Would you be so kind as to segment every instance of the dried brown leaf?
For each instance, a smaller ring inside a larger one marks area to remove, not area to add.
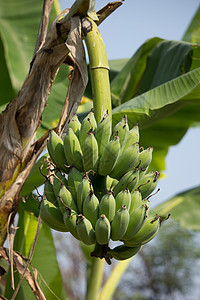
[[[30,287],[36,298],[36,299],[41,300],[46,300],[45,296],[44,295],[37,282],[37,273],[36,268],[34,274],[31,273],[29,269],[26,270],[26,263],[24,261],[25,258],[17,252],[13,251],[13,263],[19,274],[23,274],[25,269],[26,271],[24,277],[27,281]],[[7,248],[0,247],[0,257],[4,259],[9,263],[9,252]],[[15,299],[12,296],[11,300]],[[28,260],[27,257],[26,260]]]

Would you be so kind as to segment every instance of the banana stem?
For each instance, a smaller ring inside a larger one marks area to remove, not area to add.
[[[93,20],[88,17],[85,18],[83,18],[82,23],[83,34],[87,49],[89,58],[89,64],[91,79],[93,99],[93,105],[94,113],[97,123],[99,123],[103,117],[106,111],[107,111],[111,119],[112,119],[111,95],[110,91],[109,68],[107,56],[105,47],[103,39],[97,25]],[[99,290],[101,285],[103,274],[104,260],[100,260],[99,258],[92,258],[91,263],[88,267],[87,282],[87,289],[86,300],[97,300]],[[102,184],[105,185],[104,181]]]
[[[86,300],[97,300],[99,290],[100,290],[102,280],[103,276],[104,262],[105,261],[98,258],[93,258],[92,257],[91,262],[88,266],[88,268],[87,273],[88,271],[87,278],[87,287]]]
[[[82,20],[83,33],[89,57],[89,63],[91,79],[93,99],[94,114],[97,121],[99,123],[107,109],[111,119],[112,115],[110,86],[109,75],[109,68],[107,56],[105,47],[103,39],[96,23],[91,19],[87,17]]]
[[[109,300],[111,299],[122,276],[128,267],[131,261],[131,259],[129,259],[122,261],[118,262],[118,263],[113,270],[107,281],[103,287],[100,294],[99,295],[98,300]]]

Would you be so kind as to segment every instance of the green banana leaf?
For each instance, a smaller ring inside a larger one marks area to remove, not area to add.
[[[129,100],[135,96],[137,92],[139,83],[140,83],[141,79],[146,68],[147,60],[149,55],[161,40],[161,39],[157,38],[153,38],[145,42],[128,61],[121,71],[117,74],[111,82],[111,90],[113,105],[117,106],[126,101]]]
[[[62,289],[62,280],[56,257],[56,254],[53,240],[50,228],[43,223],[42,222],[32,261],[31,262],[34,267],[39,271],[38,280],[39,285],[45,295],[46,299],[50,299],[52,300],[57,299],[61,297]],[[19,220],[18,225],[20,229],[18,229],[15,237],[14,250],[19,252],[26,256],[28,256],[33,242],[37,226],[38,219],[34,215],[22,210],[20,210]],[[22,285],[16,298],[14,299],[23,300],[27,300],[27,295],[30,300],[35,299],[28,284],[23,278]],[[5,295],[6,299],[11,299],[13,292],[11,288],[11,280],[10,276],[7,276]],[[19,279],[19,276],[17,272],[15,272],[15,287]],[[52,294],[51,290],[53,291],[57,298]],[[45,280],[46,284],[44,283],[43,279]]]
[[[177,195],[161,204],[157,206],[151,210],[151,215],[153,215],[157,214],[160,216],[167,216],[170,212],[170,218],[172,218],[176,221],[184,228],[188,230],[199,231],[200,231],[200,188],[199,186],[186,191],[185,191]]]
[[[1,76],[0,85],[0,105],[6,104],[10,98],[11,99],[14,95],[14,94],[12,86],[11,81],[7,67],[5,56],[2,39],[0,34],[0,58],[1,56],[0,62],[0,66],[1,74],[4,76]],[[3,106],[2,110],[0,106],[0,110],[1,112],[4,108]]]
[[[42,11],[43,1],[37,0],[31,1],[31,3],[24,0],[13,1],[11,0],[6,1],[0,0],[1,11],[0,12],[0,32],[3,44],[4,52],[4,56],[2,52],[0,57],[4,57],[9,75],[12,83],[12,86],[16,94],[20,88],[23,82],[29,69],[30,63],[32,59],[38,32],[39,28],[40,20]],[[56,4],[52,6],[51,21],[55,18],[58,13],[55,8],[58,4],[58,0]],[[7,102],[11,101],[8,97]]]
[[[151,145],[156,149],[155,156],[157,160],[157,164],[154,160],[154,166],[160,171],[164,166],[164,158],[170,145],[174,145],[179,142],[193,122],[199,121],[200,103],[199,90],[200,92],[200,67],[192,71],[178,77],[128,101],[113,109],[113,123],[116,124],[126,113],[131,128],[136,123],[138,123],[141,130],[141,139],[140,144],[145,147]]]
[[[182,40],[185,41],[193,43],[200,43],[200,5],[196,12],[183,37]]]
[[[38,187],[43,184],[44,184],[46,172],[47,163],[45,163],[45,160],[48,155],[49,154],[44,154],[35,164],[32,169],[27,180],[26,181],[21,191],[20,195],[24,197],[28,195],[30,193],[36,188],[34,187]],[[40,169],[39,169],[42,165],[43,167],[40,173]]]

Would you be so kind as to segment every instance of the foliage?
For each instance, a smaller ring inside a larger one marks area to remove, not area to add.
[[[195,124],[199,125],[200,101],[200,78],[199,17],[200,11],[199,9],[184,36],[184,41],[169,41],[159,38],[153,38],[145,42],[129,60],[121,60],[111,62],[110,78],[113,110],[113,126],[117,123],[125,113],[128,117],[130,127],[138,122],[141,129],[141,144],[145,147],[151,144],[155,148],[154,157],[151,168],[161,171],[165,169],[165,160],[169,147],[178,143],[183,138],[189,127]],[[0,109],[3,110],[12,97],[16,96],[26,76],[32,57],[42,9],[42,4],[40,0],[32,0],[31,5],[22,0],[16,1],[8,1],[0,0],[1,9],[0,18],[0,65],[1,69],[0,92]],[[38,170],[39,160],[31,173],[20,195],[27,199],[26,205],[22,203],[19,213],[19,224],[26,224],[21,226],[16,237],[15,249],[21,251],[24,255],[28,255],[32,244],[39,210],[36,204],[32,199],[31,192],[35,189],[35,185],[39,186],[44,183],[44,178]],[[56,259],[54,245],[50,230],[43,223],[32,263],[38,268],[47,283],[57,296],[61,297],[61,278]],[[174,219],[184,227],[199,231],[199,187],[193,190],[184,192],[158,207],[155,211],[165,214],[170,210]],[[38,131],[38,137],[57,124],[64,101],[68,82],[69,67],[62,66],[55,81],[48,101],[48,105],[44,111],[41,125]],[[79,107],[78,112],[81,116],[91,108],[91,83],[89,82],[85,93],[86,101]],[[52,21],[59,12],[58,2],[54,1],[51,17]],[[19,296],[22,300],[27,291],[27,285],[23,283]],[[48,289],[44,286],[49,299],[54,299]],[[6,292],[7,297],[11,296],[11,291],[7,285]]]

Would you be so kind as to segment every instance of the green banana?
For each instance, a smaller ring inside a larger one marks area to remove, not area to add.
[[[132,257],[138,253],[141,247],[142,246],[133,247],[129,247],[123,244],[123,245],[116,246],[114,249],[108,249],[108,251],[107,252],[110,258],[115,258],[117,260],[124,260],[128,259]]]
[[[122,153],[127,142],[127,141],[129,134],[129,127],[127,121],[127,116],[125,115],[120,122],[117,123],[114,128],[113,131],[112,137],[113,137],[117,134],[119,136],[120,146],[120,153]]]
[[[139,178],[139,170],[140,169],[136,168],[132,170],[124,174],[124,175],[115,186],[113,190],[113,191],[116,196],[119,192],[127,187],[128,187],[131,192],[134,189],[138,182]]]
[[[72,195],[73,199],[75,202],[76,204],[77,202],[77,192],[78,186],[82,180],[82,174],[75,168],[71,168],[69,173],[68,176],[68,188]]]
[[[116,179],[112,178],[109,176],[107,176],[106,179],[106,184],[107,190],[113,190],[118,183],[119,181]]]
[[[85,171],[94,170],[92,171],[96,172],[98,163],[98,145],[95,137],[93,131],[89,131],[82,146],[83,158],[83,166]]]
[[[66,173],[68,173],[68,169],[66,166],[68,165],[64,152],[64,147],[62,139],[52,130],[49,133],[49,138],[47,142],[47,148],[50,156],[54,164],[61,170]]]
[[[69,231],[67,227],[64,223],[63,220],[63,216],[60,210],[60,209],[53,205],[53,203],[52,203],[46,199],[43,199],[40,205],[40,215],[42,220],[46,225],[55,230],[63,232],[67,232]]]
[[[69,123],[68,127],[69,129],[70,127],[79,139],[79,133],[81,128],[81,124],[76,114],[71,118],[71,119]]]
[[[152,157],[153,147],[150,147],[146,149],[141,152],[140,151],[139,157],[139,161],[141,161],[140,166],[142,170],[146,170],[150,164],[152,160]]]
[[[76,224],[77,228],[77,232],[80,240],[87,245],[91,245],[95,243],[96,241],[95,236],[95,232],[90,221],[82,215],[78,215]]]
[[[84,119],[81,125],[81,128],[79,134],[79,139],[81,147],[82,147],[85,140],[89,131],[94,131],[96,129],[97,125],[94,115],[95,114],[91,111]]]
[[[87,176],[85,175],[82,180],[79,184],[77,188],[77,202],[78,212],[82,214],[83,212],[83,203],[86,198],[89,194],[92,187],[91,186],[91,182]]]
[[[69,209],[66,209],[66,210],[63,215],[63,219],[64,223],[68,229],[71,234],[77,239],[80,240],[79,235],[78,237],[76,222],[78,214],[73,210]]]
[[[106,113],[103,118],[97,126],[97,127],[95,131],[95,137],[97,141],[98,145],[99,155],[99,157],[101,157],[105,149],[105,148],[109,141],[111,136],[111,124],[110,117],[108,113]]]
[[[133,214],[131,213],[140,206],[142,205],[142,195],[139,189],[134,189],[136,190],[132,190],[131,195],[131,203],[130,205],[129,214]]]
[[[67,179],[65,177],[62,173],[58,171],[59,172],[56,172],[54,177],[53,184],[53,188],[55,196],[57,197],[59,193],[59,191],[61,187],[61,185],[63,185],[64,184],[67,188],[68,184]]]
[[[124,236],[123,235],[123,240],[128,240],[130,239],[140,230],[144,223],[147,216],[146,211],[147,213],[148,208],[147,204],[142,204],[142,205],[135,209],[130,216],[130,218],[127,230]]]
[[[76,135],[71,128],[69,128],[64,138],[64,151],[68,164],[73,166],[77,168],[78,170],[83,171],[83,156],[81,148],[78,137]]]
[[[129,212],[131,201],[131,196],[130,192],[128,188],[125,188],[125,189],[119,192],[115,198],[116,202],[116,211],[118,211],[122,206],[126,206],[126,207]]]
[[[56,206],[58,206],[58,204],[56,196],[54,192],[53,186],[49,180],[48,179],[45,181],[44,188],[44,193],[46,197],[47,200],[52,203]]]
[[[98,198],[97,198],[92,190],[91,189],[90,193],[85,199],[83,203],[83,215],[88,219],[89,219],[93,227],[94,229],[95,227],[96,222],[99,217],[99,202]]]
[[[115,199],[111,190],[110,190],[101,198],[99,206],[99,216],[101,216],[103,214],[107,217],[110,222],[112,221],[115,215],[116,207],[116,203]]]
[[[139,143],[139,128],[137,124],[129,131],[129,132],[128,136],[124,149],[125,150],[135,143]]]
[[[157,185],[157,181],[159,177],[159,173],[158,171],[154,172],[153,171],[148,173],[141,179],[136,187],[136,188],[140,190],[143,199],[145,198],[153,192]]]
[[[125,244],[130,247],[134,247],[145,244],[154,238],[156,234],[157,234],[160,227],[161,221],[159,216],[157,216],[153,218],[147,218],[144,224],[141,228],[131,239],[127,240],[124,241]]]
[[[95,225],[95,232],[96,240],[98,244],[103,245],[108,244],[108,243],[110,239],[110,233],[111,229],[109,220],[108,220],[104,214],[103,213],[97,221]]]
[[[126,207],[127,206],[122,206],[116,213],[111,223],[111,239],[114,241],[121,240],[123,237],[127,229],[129,221],[129,213]]]
[[[103,153],[99,161],[98,173],[103,176],[109,175],[111,172],[117,161],[119,155],[120,149],[119,137],[118,136],[114,136],[112,140],[107,144]]]
[[[77,207],[75,201],[74,201],[71,193],[63,184],[61,187],[57,198],[59,207],[62,213],[64,214],[66,208],[69,207],[73,210],[77,212]]]
[[[124,151],[125,152],[121,153],[111,173],[110,174],[111,177],[116,178],[119,180],[125,173],[129,171],[135,167],[137,162],[138,162],[139,152],[139,144],[137,143],[135,143]]]

